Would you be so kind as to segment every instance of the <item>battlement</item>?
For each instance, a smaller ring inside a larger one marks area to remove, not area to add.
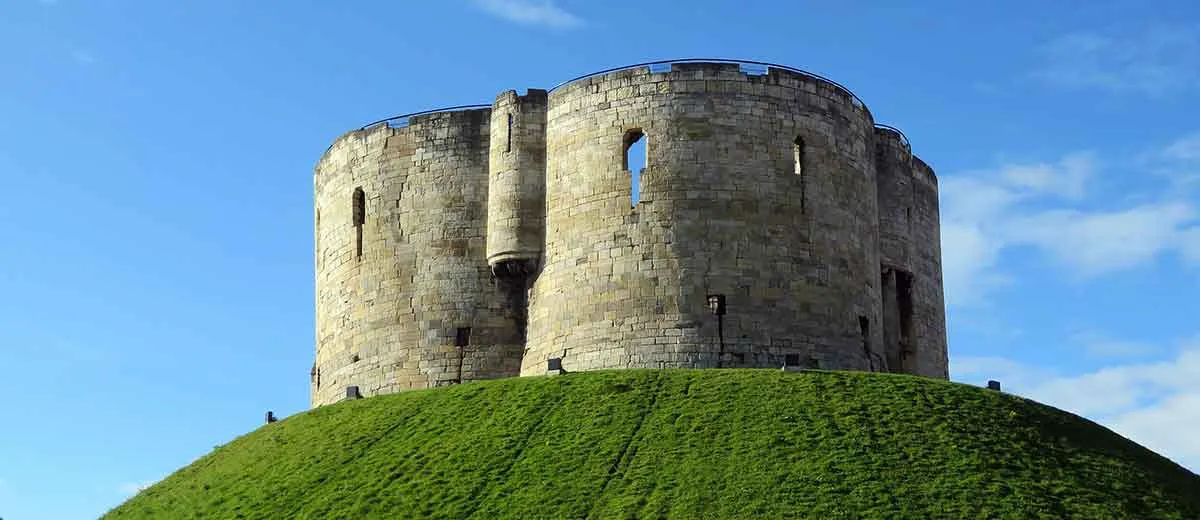
[[[913,171],[914,175],[918,180],[923,182],[935,191],[937,190],[938,181],[935,172],[931,167],[918,157],[914,155],[913,158]]]
[[[405,114],[377,121],[337,138],[322,157],[315,171],[317,283],[317,353],[312,382],[313,404],[337,401],[351,385],[367,396],[478,379],[544,374],[549,362],[568,371],[640,367],[800,367],[899,372],[945,378],[947,369],[935,175],[897,128],[876,124],[865,104],[850,90],[822,76],[781,65],[734,60],[688,59],[644,63],[586,74],[547,89],[502,90],[489,105],[465,105]]]

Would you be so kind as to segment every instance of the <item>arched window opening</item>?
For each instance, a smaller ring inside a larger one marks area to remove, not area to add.
[[[510,112],[507,116],[506,151],[507,152],[511,152],[512,146],[512,134],[514,119],[513,115]]]
[[[802,213],[806,213],[806,157],[806,146],[804,140],[801,136],[797,136],[793,142],[794,168],[794,173],[800,177],[800,187],[801,207]]]
[[[647,139],[641,129],[631,129],[625,133],[623,140],[623,170],[630,172],[631,190],[631,205],[635,207],[640,200],[640,192],[639,185],[641,175],[647,164]]]
[[[353,191],[352,206],[353,224],[356,231],[356,258],[361,259],[363,248],[363,226],[365,222],[365,194],[360,186]]]

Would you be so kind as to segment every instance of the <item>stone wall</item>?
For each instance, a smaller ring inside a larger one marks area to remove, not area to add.
[[[931,377],[948,378],[948,352],[941,250],[940,217],[937,180],[932,169],[915,155],[913,159],[914,201],[912,235],[914,247],[913,263],[915,284],[914,301],[916,326],[918,363],[914,374]]]
[[[485,258],[490,110],[419,115],[401,129],[381,125],[344,135],[331,146],[316,168],[314,187],[317,212],[317,355],[312,377],[312,401],[315,405],[338,401],[345,396],[347,386],[355,385],[366,396],[474,379],[517,375],[522,346],[508,292],[492,277]],[[359,253],[353,195],[357,188],[363,191],[361,257]]]
[[[871,116],[856,100],[829,83],[774,68],[765,75],[746,75],[734,64],[684,64],[662,74],[636,68],[578,81],[551,92],[547,126],[547,234],[544,267],[531,291],[529,346],[522,368],[524,374],[542,373],[548,357],[561,357],[566,370],[636,367],[782,366],[785,362],[826,368],[869,369],[881,344],[875,174],[869,144],[873,134]],[[631,131],[647,136],[647,166],[640,178],[641,202],[631,208],[631,173],[623,168],[624,143]],[[727,309],[720,323],[707,306],[707,295],[724,295]],[[796,173],[796,138],[803,139],[802,171]]]
[[[503,92],[489,109],[440,112],[412,117],[406,126],[377,125],[338,137],[317,165],[314,180],[316,210],[317,348],[310,395],[314,406],[342,400],[351,385],[367,396],[478,379],[544,374],[549,358],[561,358],[565,370],[648,367],[803,367],[900,372],[948,378],[936,176],[896,130],[876,128],[868,110],[850,92],[824,79],[775,67],[750,75],[731,63],[675,63],[667,70],[627,69],[573,81],[551,91]],[[628,164],[626,150],[638,137],[647,142],[646,164]],[[639,200],[631,204],[633,173],[639,172]],[[718,313],[710,305],[710,295],[724,302]]]

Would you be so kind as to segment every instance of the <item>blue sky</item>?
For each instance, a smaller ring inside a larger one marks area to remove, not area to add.
[[[488,103],[502,90],[547,87],[585,72],[647,60],[689,57],[727,57],[776,62],[819,72],[853,89],[881,122],[901,127],[940,176],[952,379],[973,384],[999,378],[1007,389],[1085,415],[1198,471],[1200,465],[1200,240],[1200,5],[1193,2],[1097,1],[757,2],[602,2],[537,0],[172,2],[100,0],[2,0],[0,21],[0,231],[0,516],[7,520],[95,518],[136,491],[260,424],[268,408],[281,417],[305,410],[313,344],[311,168],[333,138],[346,130],[395,114],[457,104]]]

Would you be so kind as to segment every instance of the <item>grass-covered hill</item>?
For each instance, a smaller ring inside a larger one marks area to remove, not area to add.
[[[323,407],[263,427],[220,448],[109,512],[105,519],[309,519],[508,518],[531,519],[634,518],[916,518],[1077,518],[1200,519],[1200,477],[1091,421],[1024,399],[962,384],[905,376],[861,373],[748,370],[628,370],[483,382],[372,398]]]

